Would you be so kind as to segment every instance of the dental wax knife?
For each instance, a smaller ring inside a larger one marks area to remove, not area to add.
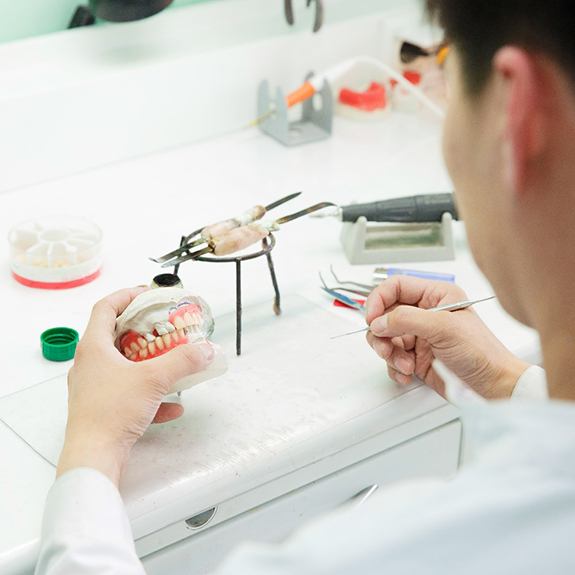
[[[432,308],[425,310],[430,312],[447,311],[451,312],[466,309],[478,303],[495,299],[496,296],[491,296],[473,300],[466,300],[455,303],[449,304],[445,304]],[[372,328],[368,327],[338,335],[332,337],[329,339],[336,339],[350,335],[369,331]]]
[[[271,232],[278,231],[282,225],[334,204],[322,202],[272,221],[255,222],[235,228],[221,236],[202,242],[207,244],[207,246],[185,255],[181,255],[189,250],[192,245],[198,245],[194,243],[185,245],[178,250],[180,256],[173,260],[164,262],[161,267],[168,267],[175,266],[190,260],[194,260],[206,254],[213,254],[217,256],[227,256],[246,248],[269,236]]]
[[[199,229],[187,236],[179,248],[158,258],[149,258],[156,263],[165,263],[173,258],[181,255],[192,248],[210,241],[219,236],[226,234],[232,230],[249,224],[259,220],[268,212],[294,199],[302,194],[302,192],[297,192],[281,198],[265,206],[259,205],[254,206],[239,216],[218,222]],[[190,240],[199,235],[200,236],[197,240],[190,242]]]
[[[449,212],[455,220],[459,219],[457,209],[455,205],[453,193],[442,193],[440,194],[426,194],[411,196],[360,204],[353,204],[345,206],[337,206],[333,209],[323,211],[314,215],[314,217],[336,217],[345,222],[355,223],[360,217],[364,217],[370,222],[391,222],[414,223],[440,222],[444,213]]]

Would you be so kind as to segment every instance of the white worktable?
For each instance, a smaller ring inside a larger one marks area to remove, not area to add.
[[[171,250],[181,234],[207,222],[237,213],[254,203],[265,203],[297,190],[305,191],[301,198],[276,213],[283,214],[322,200],[344,203],[418,193],[445,191],[451,187],[440,160],[439,127],[434,121],[395,113],[382,123],[362,124],[336,118],[333,137],[327,141],[290,150],[252,130],[0,195],[0,237],[5,237],[10,226],[21,220],[47,213],[81,214],[96,221],[103,229],[105,259],[101,278],[87,286],[62,292],[33,290],[18,285],[9,276],[7,242],[0,242],[0,312],[3,326],[0,395],[7,402],[16,393],[64,374],[70,365],[50,363],[41,358],[38,335],[49,326],[66,325],[83,331],[93,302],[115,289],[149,282],[159,269],[146,258]],[[205,451],[196,462],[205,472],[176,465],[164,474],[131,466],[123,489],[137,538],[154,530],[150,522],[163,528],[177,512],[177,504],[187,504],[193,509],[237,495],[357,444],[381,432],[405,429],[408,435],[417,435],[423,427],[454,419],[453,410],[429,390],[420,388],[404,393],[387,380],[383,363],[377,393],[365,377],[374,366],[368,361],[354,363],[350,359],[349,379],[358,381],[357,393],[346,388],[353,418],[339,422],[314,416],[293,419],[294,429],[266,452],[253,449],[234,461],[217,465]],[[54,467],[13,432],[0,418],[0,573],[28,573],[34,561],[44,498],[53,480]],[[287,225],[278,234],[274,258],[282,294],[288,302],[299,293],[315,301],[338,320],[349,318],[351,328],[359,319],[350,311],[333,312],[329,301],[318,292],[317,271],[333,264],[343,275],[369,279],[369,267],[349,267],[338,242],[339,224],[335,221],[306,219]],[[197,264],[184,266],[180,273],[186,285],[208,300],[216,316],[228,315],[234,308],[234,267]],[[270,423],[265,419],[276,401],[302,396],[307,385],[306,373],[318,371],[311,352],[299,367],[300,376],[278,395],[254,392],[260,384],[257,373],[245,395],[259,404],[245,432],[245,441],[253,441],[254,432]],[[514,322],[493,302],[476,309],[506,344],[525,359],[538,360],[538,346],[534,334]],[[491,290],[469,257],[461,224],[456,225],[457,261],[410,266],[452,272],[471,297],[487,295]],[[264,261],[247,263],[244,269],[244,304],[247,316],[251,305],[271,302],[272,290]],[[232,371],[239,360],[245,368],[267,343],[261,332],[245,330],[243,358],[229,357]],[[198,388],[198,402],[223,397],[221,385],[208,383]],[[206,441],[218,448],[218,424],[210,421],[210,435],[196,434],[199,450]],[[232,406],[241,400],[242,390],[232,389],[228,398]],[[319,338],[317,358],[332,343]],[[229,431],[221,420],[221,442],[229,440]],[[170,435],[160,431],[164,448],[171,443]],[[212,414],[224,416],[229,405]],[[322,402],[321,396],[310,394],[310,400]],[[335,468],[347,464],[334,458]]]

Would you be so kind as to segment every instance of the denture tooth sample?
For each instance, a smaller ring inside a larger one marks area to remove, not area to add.
[[[117,319],[116,330],[116,345],[125,357],[133,361],[140,361],[152,358],[168,352],[175,347],[186,343],[192,337],[187,333],[192,319],[197,323],[198,330],[194,335],[192,341],[209,338],[213,330],[213,319],[208,305],[200,298],[181,288],[157,288],[140,294]]]
[[[116,321],[115,344],[117,348],[128,360],[136,362],[149,360],[169,352],[176,347],[191,342],[206,342],[213,332],[214,322],[209,306],[200,298],[181,288],[157,288],[144,292],[136,297]],[[223,374],[227,369],[225,358],[221,352],[216,351],[214,361],[203,371],[185,377],[173,384],[170,389],[170,393],[179,392],[192,386]]]

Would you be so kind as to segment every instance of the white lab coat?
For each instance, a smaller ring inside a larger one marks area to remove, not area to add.
[[[575,573],[575,404],[527,399],[526,395],[544,397],[546,393],[544,374],[539,368],[530,368],[521,378],[514,395],[522,399],[503,402],[472,402],[461,409],[466,437],[474,447],[475,460],[450,481],[420,480],[404,483],[375,495],[360,507],[340,510],[311,524],[280,545],[249,544],[244,546],[227,559],[219,571],[223,575],[365,575],[378,574],[411,575],[430,574],[437,575],[558,574]],[[47,499],[37,575],[141,575],[145,572],[135,553],[129,524],[118,492],[108,479],[94,470],[78,469],[67,473],[56,481]]]

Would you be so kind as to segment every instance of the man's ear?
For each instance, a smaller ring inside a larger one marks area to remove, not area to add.
[[[505,102],[504,152],[509,189],[515,194],[522,194],[527,187],[531,162],[543,151],[547,140],[548,120],[546,112],[548,87],[546,83],[547,78],[537,57],[518,47],[506,46],[497,51],[493,61],[494,70],[503,87]]]

